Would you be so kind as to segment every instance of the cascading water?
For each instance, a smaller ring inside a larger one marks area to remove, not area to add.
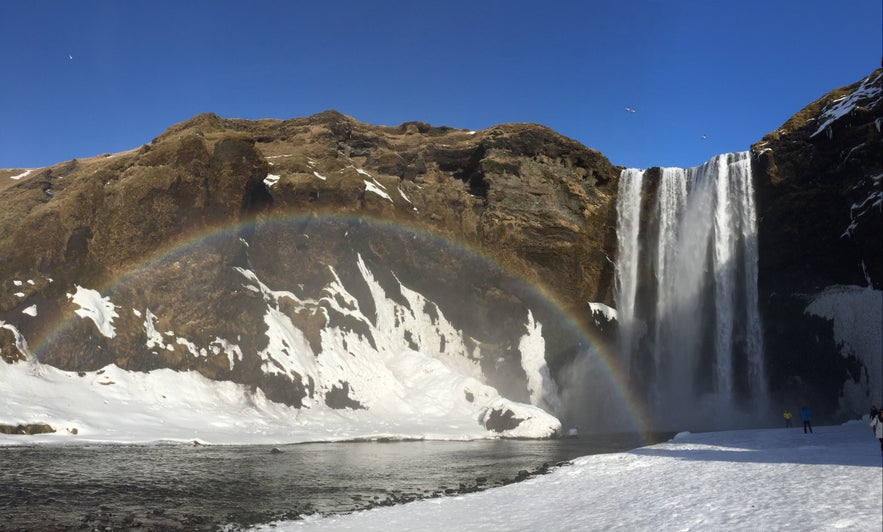
[[[620,179],[617,228],[619,243],[615,294],[620,330],[619,349],[623,366],[628,368],[631,385],[645,396],[654,419],[661,424],[720,426],[733,412],[766,405],[762,334],[757,299],[757,233],[749,155],[745,152],[720,155],[701,166],[689,169],[669,168],[644,172],[632,169],[624,170]]]

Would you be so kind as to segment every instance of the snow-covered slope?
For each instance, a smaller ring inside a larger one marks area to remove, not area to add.
[[[466,439],[496,437],[551,437],[561,430],[561,422],[538,406],[511,401],[486,384],[479,361],[480,348],[467,348],[463,333],[455,329],[435,305],[416,292],[398,285],[405,304],[391,300],[359,256],[358,267],[369,290],[375,315],[368,317],[335,273],[319,299],[302,299],[290,291],[270,289],[253,271],[239,268],[244,287],[263,298],[266,347],[259,352],[262,372],[309,382],[309,391],[298,408],[269,401],[260,388],[207,379],[196,373],[163,369],[146,372],[130,372],[113,365],[91,372],[66,372],[34,361],[0,364],[0,375],[5,401],[0,407],[0,424],[47,423],[57,429],[57,434],[30,437],[25,441],[110,441],[195,440],[213,443],[274,443],[383,437],[396,438]],[[172,333],[158,333],[151,309],[130,311],[143,318],[146,349],[160,350],[184,344],[194,357],[225,352],[231,369],[243,359],[240,347],[231,341],[217,338],[204,347]],[[520,348],[537,404],[545,407],[557,397],[545,364],[544,344],[537,337],[541,326],[528,314],[529,328]],[[93,290],[80,287],[69,297],[82,308],[76,314],[95,323],[99,333],[109,338],[114,335],[113,321],[124,310]],[[319,344],[311,343],[289,316],[303,313],[323,317]],[[21,436],[0,436],[0,442],[25,443]]]
[[[424,501],[341,516],[277,523],[262,530],[287,530],[430,531],[441,530],[500,531],[504,530],[643,531],[720,530],[842,530],[879,532],[883,527],[883,489],[880,446],[865,423],[856,421],[840,426],[816,427],[814,434],[805,434],[799,429],[768,429],[680,435],[669,442],[622,453],[586,456],[545,476],[479,493]]]

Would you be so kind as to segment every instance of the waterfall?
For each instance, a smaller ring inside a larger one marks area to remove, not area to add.
[[[749,408],[766,404],[762,333],[757,298],[757,230],[748,151],[721,155],[696,168],[666,168],[644,171],[628,169],[621,174],[617,210],[618,255],[615,294],[620,327],[619,352],[623,366],[628,368],[630,383],[645,398],[656,420],[707,423],[707,414],[720,416],[738,406]],[[685,418],[685,410],[694,416]]]

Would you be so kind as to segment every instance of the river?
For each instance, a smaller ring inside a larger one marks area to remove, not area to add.
[[[81,446],[53,445],[0,447],[0,530],[122,529],[126,528],[212,530],[222,527],[233,529],[312,513],[329,514],[350,512],[375,506],[491,488],[522,479],[579,456],[626,450],[646,443],[636,435],[625,434],[554,440],[419,441],[318,443],[277,446],[226,446],[171,444],[125,445],[98,444]],[[671,436],[658,435],[654,442]]]

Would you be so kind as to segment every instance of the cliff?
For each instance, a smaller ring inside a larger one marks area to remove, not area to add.
[[[881,215],[883,163],[883,70],[878,70],[855,84],[834,90],[799,111],[782,126],[753,145],[759,239],[759,294],[764,319],[766,348],[771,389],[777,398],[789,405],[799,401],[815,404],[818,411],[833,415],[839,408],[852,413],[864,413],[870,403],[881,401],[883,375],[880,308],[883,303],[879,290],[883,287],[883,247],[881,243]],[[813,311],[824,300],[833,297],[836,290],[840,308],[837,312]]]
[[[528,402],[534,394],[523,366],[528,354],[518,347],[527,330],[529,308],[548,327],[545,344],[554,359],[566,360],[579,340],[573,332],[554,333],[572,315],[589,322],[589,300],[612,304],[616,168],[600,154],[539,125],[507,124],[476,132],[409,122],[397,127],[369,126],[331,110],[303,119],[248,121],[201,115],[175,126],[136,151],[64,163],[24,175],[17,170],[6,172],[17,181],[0,192],[0,280],[0,354],[7,363],[30,358],[70,371],[91,371],[109,364],[136,371],[170,368],[255,387],[273,400],[300,407],[316,401],[335,408],[364,408],[370,394],[348,377],[304,366],[304,361],[331,349],[358,357],[355,341],[374,353],[386,352],[380,325],[382,309],[396,303],[435,327],[449,319],[456,333],[421,333],[422,322],[400,332],[399,345],[447,357],[514,399]],[[431,301],[414,309],[402,292],[414,290]],[[500,410],[486,424],[513,429]],[[329,329],[341,333],[341,346],[326,336]],[[452,343],[469,342],[454,356]]]
[[[247,121],[200,115],[174,126],[148,144],[131,152],[74,160],[41,170],[0,170],[0,356],[7,363],[32,359],[69,371],[96,371],[110,363],[133,372],[168,368],[241,384],[275,401],[299,407],[320,403],[334,409],[363,410],[379,399],[364,375],[384,376],[390,351],[427,352],[451,369],[496,389],[507,399],[552,409],[572,358],[590,342],[607,352],[614,331],[596,318],[597,303],[613,306],[617,189],[621,170],[599,153],[537,124],[504,124],[478,132],[411,122],[392,127],[368,125],[331,110],[304,119]],[[825,415],[841,416],[860,408],[860,397],[841,404],[845,386],[872,396],[879,360],[844,341],[830,312],[807,310],[834,286],[881,288],[881,74],[879,69],[865,80],[822,97],[751,147],[759,232],[759,287],[770,388],[778,401],[817,401]],[[490,429],[505,432],[533,413],[496,403],[492,393],[467,382],[458,388],[471,406],[484,394],[481,421]]]

